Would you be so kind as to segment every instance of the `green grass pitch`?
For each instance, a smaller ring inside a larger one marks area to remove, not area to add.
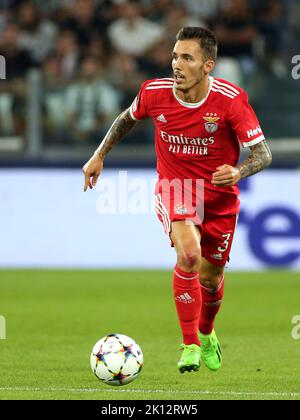
[[[0,314],[6,318],[6,339],[0,340],[0,399],[92,399],[103,400],[126,399],[160,400],[241,399],[300,399],[300,341],[292,338],[292,317],[300,313],[300,283],[299,274],[285,271],[271,271],[259,273],[226,273],[224,304],[216,322],[216,329],[223,348],[223,368],[218,372],[210,372],[202,365],[199,372],[179,374],[177,368],[181,339],[172,294],[171,272],[164,271],[30,270],[1,270],[0,275]],[[103,336],[114,332],[129,335],[137,341],[143,350],[145,363],[140,377],[129,385],[117,388],[104,385],[92,374],[89,364],[89,356],[94,343]]]

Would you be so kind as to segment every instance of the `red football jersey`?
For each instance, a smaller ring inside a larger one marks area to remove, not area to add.
[[[205,210],[217,215],[236,214],[239,210],[239,202],[238,198],[239,190],[237,186],[225,187],[216,187],[211,184],[212,175],[218,166],[225,164],[236,166],[240,155],[240,144],[244,147],[254,145],[265,139],[256,116],[248,101],[247,94],[240,88],[225,80],[209,76],[210,83],[207,96],[200,103],[185,103],[176,96],[173,78],[154,79],[144,82],[130,109],[132,119],[139,120],[145,117],[151,117],[155,125],[155,145],[157,157],[157,168],[159,179],[182,179],[204,179]]]

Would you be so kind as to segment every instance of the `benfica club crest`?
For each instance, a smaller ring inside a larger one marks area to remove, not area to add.
[[[217,114],[208,114],[206,115],[210,115],[202,118],[206,121],[205,124],[205,128],[207,132],[211,133],[215,132],[218,128],[218,124],[217,122],[220,118],[215,115]]]
[[[182,203],[178,203],[180,204],[175,205],[174,209],[174,213],[177,214],[184,215],[188,213],[188,211],[184,204]]]

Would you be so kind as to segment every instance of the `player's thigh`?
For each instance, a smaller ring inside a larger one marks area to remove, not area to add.
[[[199,262],[200,265],[201,258],[200,235],[199,231],[195,225],[182,220],[183,221],[176,221],[172,222],[172,229],[170,237],[174,245],[176,251],[179,258],[196,260],[195,263]]]
[[[229,257],[237,221],[237,215],[229,215],[231,216],[215,217],[206,217],[203,224],[201,239],[202,257],[203,257],[214,266],[224,267],[229,259]]]

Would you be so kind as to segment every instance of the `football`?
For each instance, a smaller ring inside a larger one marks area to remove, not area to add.
[[[110,334],[100,339],[93,348],[90,359],[91,368],[96,377],[105,384],[115,386],[121,386],[129,383],[136,379],[139,375],[143,366],[143,355],[140,347],[134,340],[127,336],[122,334]]]

